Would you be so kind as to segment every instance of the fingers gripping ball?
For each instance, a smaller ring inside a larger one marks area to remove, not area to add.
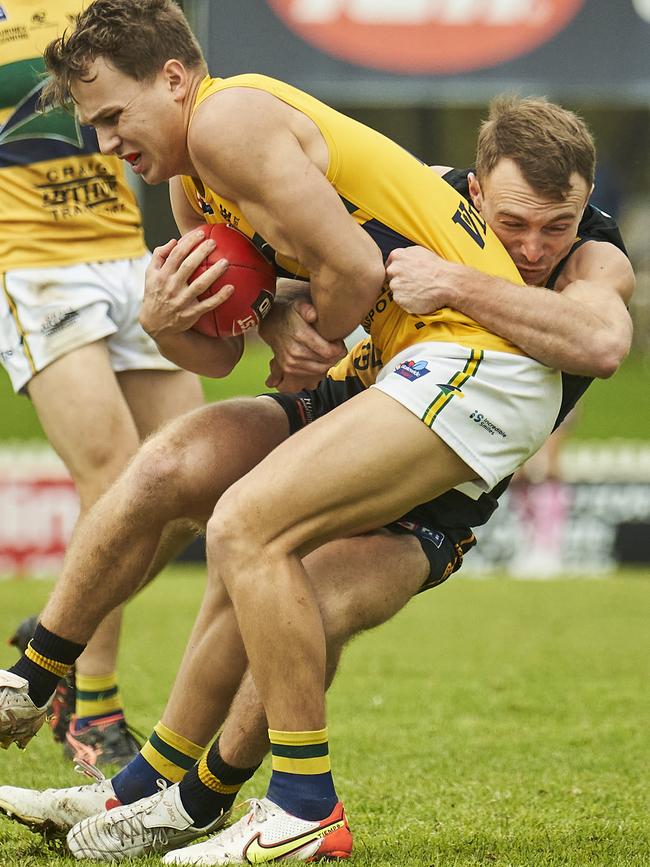
[[[202,226],[206,239],[214,239],[217,246],[193,273],[190,282],[194,280],[213,264],[224,257],[230,263],[226,272],[198,297],[203,300],[213,295],[225,285],[231,284],[236,288],[231,296],[217,308],[204,314],[194,325],[193,329],[210,337],[224,337],[235,336],[257,326],[270,310],[275,296],[275,269],[244,234],[225,223]]]

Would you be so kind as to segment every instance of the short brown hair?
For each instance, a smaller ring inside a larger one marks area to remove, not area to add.
[[[70,87],[73,80],[85,77],[90,65],[97,57],[102,56],[120,71],[140,81],[152,80],[170,58],[178,59],[190,69],[208,70],[200,46],[179,6],[172,0],[94,0],[75,20],[75,28],[49,44],[44,52],[45,66],[52,76],[43,93],[43,103],[62,104],[70,100]]]
[[[483,121],[480,128],[477,147],[476,168],[479,181],[488,176],[502,158],[512,159],[518,166],[527,182],[538,192],[563,201],[571,187],[570,178],[574,172],[584,179],[590,188],[593,183],[596,158],[594,140],[585,122],[575,113],[549,101],[545,97],[522,98],[510,93],[495,98],[490,105],[488,120]]]

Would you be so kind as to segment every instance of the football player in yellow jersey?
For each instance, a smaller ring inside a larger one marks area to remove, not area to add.
[[[73,477],[83,515],[120,473],[144,437],[173,416],[200,405],[202,398],[198,380],[163,357],[137,322],[148,258],[137,204],[117,157],[101,154],[94,134],[61,108],[41,114],[36,106],[44,84],[42,52],[48,42],[62,32],[81,9],[81,0],[52,0],[46,4],[22,0],[2,0],[0,20],[0,277],[0,360],[16,392],[30,397],[46,435]],[[126,763],[138,748],[125,726],[115,669],[121,613],[117,610],[103,623],[76,666],[78,692],[77,718],[68,726],[61,706],[63,689],[55,701],[54,736],[65,741],[66,751],[92,761]],[[181,540],[170,541],[173,549]]]
[[[522,226],[515,232],[508,228],[513,255],[542,245],[546,255],[539,282],[561,290],[551,302],[559,319],[572,308],[576,281],[586,281],[597,301],[583,300],[584,316],[571,316],[571,324],[556,324],[543,316],[548,300],[532,287],[526,287],[527,311],[503,309],[504,330],[510,329],[549,362],[590,375],[607,375],[615,353],[623,354],[629,341],[629,320],[623,301],[628,298],[634,281],[614,222],[590,205],[580,221],[578,239],[572,225],[558,220],[550,198],[535,191],[521,174],[505,176],[497,169],[508,165],[499,151],[498,167],[480,172],[488,192],[481,206],[492,214],[505,193]],[[379,533],[332,543],[309,557],[308,570],[323,614],[328,640],[330,678],[341,644],[355,631],[377,624],[397,610],[421,585],[434,586],[450,574],[455,556],[449,543],[472,535],[469,527],[487,520],[504,485],[475,501],[461,495],[444,495],[413,516],[405,534]],[[286,435],[286,421],[262,399],[210,408],[163,433],[145,450],[108,502],[98,523],[122,553],[140,547],[143,538],[156,535],[160,509],[148,506],[152,484],[162,493],[155,500],[168,506],[170,515],[185,514],[184,509],[209,512],[217,484],[226,485],[246,460],[255,460],[255,450],[272,447],[274,436]],[[122,856],[155,850],[158,831],[164,826],[171,848],[192,836],[199,836],[233,800],[235,791],[267,749],[263,711],[255,711],[254,688],[248,678],[219,741],[182,784],[126,810],[115,809],[75,828],[70,844],[73,851],[102,859],[114,856],[117,838]],[[155,790],[155,776],[169,774],[162,755],[170,726],[204,744],[223,716],[214,718],[204,700],[188,714],[188,698],[201,696],[222,677],[238,668],[226,651],[223,601],[216,590],[206,598],[193,647],[195,672],[185,663],[164,718],[142,753],[156,768],[152,781],[143,779],[138,760],[113,780],[71,790],[39,792],[0,786],[0,808],[36,826],[45,819],[63,829],[84,816],[90,816],[118,796],[127,803]],[[316,391],[276,396],[296,429],[354,394],[377,365],[369,349],[361,346],[351,357],[349,380],[336,371]],[[502,144],[509,129],[517,143],[521,123],[546,129],[554,122],[558,135],[574,122],[572,114],[535,102],[498,106],[494,110]],[[421,269],[413,291],[422,283],[429,286],[441,263],[422,268],[423,249],[413,248],[414,264],[407,254],[399,254],[400,295],[409,303],[409,279]],[[585,388],[583,376],[567,376],[560,419]],[[173,856],[175,860],[192,859],[223,848],[217,839]],[[128,564],[95,563],[95,578],[123,573]],[[232,698],[229,684],[211,694],[222,715]],[[466,172],[450,172],[444,177],[466,196]],[[501,295],[517,288],[492,279],[483,288]],[[438,531],[414,537],[413,531],[423,516]],[[531,165],[531,149],[517,149],[511,141],[509,146],[526,167]],[[213,475],[206,475],[201,441],[214,461]],[[598,316],[604,316],[616,341],[598,327]],[[227,441],[236,446],[237,466],[233,467],[233,452],[217,448]],[[540,162],[538,140],[532,146],[533,162]],[[545,157],[546,170],[558,156],[553,151]],[[214,773],[218,771],[224,790],[215,789]],[[128,501],[127,511],[120,519],[118,503]],[[219,653],[220,666],[210,666],[210,656]],[[130,526],[126,536],[118,529],[122,521]],[[170,804],[180,811],[180,820],[169,812]],[[596,279],[606,264],[606,281]],[[210,651],[209,632],[217,638]],[[466,527],[449,530],[452,521]],[[416,303],[429,302],[416,294]],[[466,272],[468,282],[478,275]]]
[[[401,516],[408,507],[466,482],[489,488],[494,476],[503,471],[501,448],[486,456],[498,464],[498,470],[481,464],[481,445],[462,461],[462,444],[446,427],[434,424],[457,394],[480,394],[472,388],[485,375],[498,389],[507,381],[509,387],[501,393],[503,401],[524,399],[511,394],[528,374],[539,374],[554,417],[558,409],[552,379],[512,347],[488,345],[485,329],[447,314],[439,318],[442,329],[435,328],[435,322],[410,320],[414,332],[429,327],[448,345],[439,350],[413,338],[414,343],[399,348],[393,366],[384,364],[384,379],[391,382],[356,396],[294,439],[294,455],[282,445],[222,500],[209,526],[209,545],[222,548],[220,572],[237,614],[237,619],[270,724],[285,723],[271,732],[274,772],[268,799],[254,806],[247,823],[256,832],[239,859],[268,860],[290,855],[346,857],[351,843],[341,805],[334,805],[329,814],[315,815],[332,806],[333,790],[327,755],[322,686],[325,678],[323,623],[298,558],[324,540],[349,532],[366,530]],[[229,155],[237,188],[240,183],[243,218],[255,217],[251,225],[266,225],[266,233],[289,261],[295,256],[309,266],[319,324],[325,337],[338,338],[333,307],[339,302],[350,313],[344,330],[349,330],[358,294],[376,292],[374,262],[364,262],[368,248],[354,227],[362,225],[337,208],[318,178],[324,179],[325,168],[314,161],[301,178],[306,194],[322,191],[327,245],[321,250],[318,237],[303,238],[292,213],[288,220],[296,233],[283,238],[280,225],[265,219],[274,208],[274,188],[284,194],[287,188],[269,183],[270,194],[254,190],[236,156]],[[164,116],[166,124],[174,113],[188,124],[194,95],[174,84],[168,89],[159,76],[146,87],[103,60],[106,49],[95,51],[93,64],[78,67],[72,89],[85,118],[93,119],[100,129],[108,125],[110,136],[102,144],[107,149],[122,148],[146,177],[154,178],[174,164],[187,173],[195,167],[185,159],[185,125],[182,136],[173,136],[168,150],[156,149],[145,106],[137,105],[145,90],[159,107],[175,108]],[[151,272],[151,290],[163,299],[165,285],[185,288],[194,255],[189,240],[160,250]],[[187,333],[192,313],[162,329],[151,327],[167,351],[184,353],[188,364],[213,364],[229,347],[201,346]],[[431,399],[421,419],[394,374],[413,384],[434,371]],[[449,219],[480,246],[487,243],[486,227],[469,210],[453,211]],[[489,436],[539,436],[538,422],[529,414],[531,428],[515,433],[516,424],[507,431],[473,410],[468,416]],[[280,137],[279,143],[289,148],[282,163],[291,166],[291,156],[298,156],[298,166],[307,165],[293,150],[296,145],[304,158],[308,147],[309,132],[303,123],[304,136]],[[318,467],[324,482],[317,495],[298,483],[302,466]],[[386,335],[381,327],[379,349],[395,347],[409,329],[399,312],[394,333]],[[442,358],[464,359],[464,367],[437,383]],[[341,468],[335,443],[345,442],[357,465]],[[82,639],[86,626],[75,624],[64,630],[72,644]],[[296,828],[295,838],[278,843],[275,826]],[[62,623],[54,596],[43,622]],[[264,178],[281,180],[282,171],[269,153],[269,173]],[[479,347],[454,356],[455,347],[474,337]],[[348,300],[343,292],[343,280],[356,281],[358,293]],[[374,306],[374,322],[381,318],[390,302],[388,296]],[[510,356],[504,363],[502,378],[492,369],[501,353]],[[273,133],[275,103],[265,103],[272,117],[261,115]],[[213,108],[222,97],[219,89],[202,103]],[[165,66],[175,79],[183,67],[176,60]],[[292,673],[294,683],[277,681],[277,671]],[[256,831],[263,825],[271,833],[261,844]],[[584,207],[590,184],[584,181],[580,202]],[[233,125],[236,152],[240,145],[236,136],[242,132],[238,122]],[[254,554],[252,558],[241,543],[240,530]],[[261,491],[274,508],[269,517]],[[294,617],[288,630],[282,612]],[[417,358],[410,358],[414,344],[420,344]],[[211,199],[219,184],[210,183]],[[159,8],[165,3],[137,4]],[[399,352],[409,350],[404,361]]]

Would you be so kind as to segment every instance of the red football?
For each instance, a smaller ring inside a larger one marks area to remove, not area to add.
[[[190,282],[194,280],[219,259],[226,258],[230,264],[225,273],[197,298],[202,300],[211,296],[225,285],[232,284],[236,288],[231,297],[214,310],[205,314],[194,324],[193,329],[207,336],[216,337],[236,336],[258,325],[271,308],[275,294],[275,270],[273,266],[244,234],[226,224],[206,224],[202,228],[206,237],[214,240],[217,246],[193,273]]]

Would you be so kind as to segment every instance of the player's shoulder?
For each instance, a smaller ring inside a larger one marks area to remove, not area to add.
[[[619,228],[614,218],[590,202],[585,209],[579,224],[577,245],[580,246],[589,241],[605,242],[611,244],[627,256],[627,251]]]
[[[277,113],[278,101],[270,91],[260,86],[256,81],[263,76],[238,76],[228,79],[213,79],[200,95],[192,117],[190,128],[196,127],[201,124],[219,122],[220,127],[214,131],[227,134],[229,130],[243,126],[252,126],[265,123]]]

